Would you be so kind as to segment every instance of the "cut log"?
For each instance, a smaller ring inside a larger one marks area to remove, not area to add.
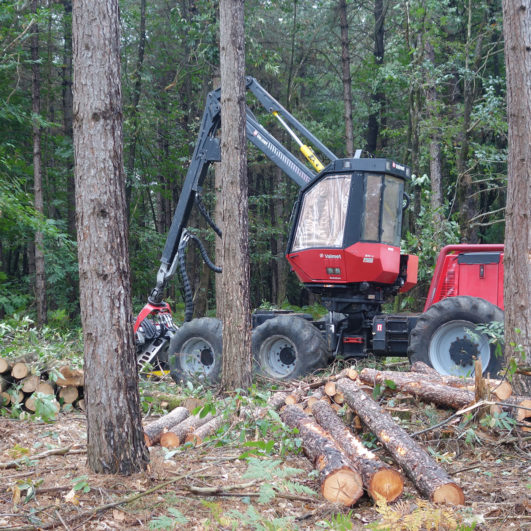
[[[220,415],[213,418],[208,422],[197,428],[194,431],[187,434],[184,441],[186,443],[193,443],[194,446],[201,444],[205,438],[210,436],[214,434],[224,423],[224,419],[222,415]]]
[[[82,387],[84,384],[84,374],[82,370],[78,369],[74,369],[68,366],[64,366],[59,369],[60,377],[57,377],[56,384],[61,387],[71,386],[78,387]]]
[[[183,421],[169,429],[167,432],[162,433],[160,440],[161,446],[168,448],[175,448],[183,444],[187,435],[191,432],[210,421],[214,417],[210,412],[205,417],[201,418],[199,415],[190,416]]]
[[[86,407],[85,400],[86,399],[82,398],[75,403],[75,407],[76,407],[82,411],[86,411]]]
[[[353,505],[361,496],[363,492],[361,477],[348,459],[341,451],[330,435],[313,420],[297,408],[292,406],[286,406],[281,415],[284,422],[291,427],[298,429],[304,451],[320,474],[321,491],[324,498],[333,503],[337,503],[347,506]]]
[[[334,394],[333,399],[333,400],[336,404],[341,405],[344,403],[344,394],[339,391],[338,391]]]
[[[336,383],[333,381],[328,381],[324,386],[324,390],[325,394],[331,398],[336,394]]]
[[[32,394],[32,395],[25,400],[24,404],[25,408],[29,411],[34,412],[36,411],[36,402],[37,398],[35,393]],[[56,412],[60,412],[60,407],[59,403],[55,400],[53,401]]]
[[[55,387],[53,383],[54,382],[46,381],[40,381],[37,386],[36,391],[37,392],[44,394],[50,395],[54,395],[55,393]]]
[[[312,411],[316,420],[333,438],[342,451],[348,456],[361,475],[364,486],[370,496],[377,501],[379,496],[384,498],[388,502],[392,502],[400,496],[403,490],[403,480],[401,474],[381,461],[370,451],[362,443],[345,425],[330,405],[323,401],[319,401],[314,404]]]
[[[430,382],[420,376],[410,373],[405,373],[390,371],[378,371],[374,369],[363,369],[360,374],[361,381],[373,384],[385,384],[386,381],[393,381],[398,390],[412,394],[424,401],[431,402],[440,406],[450,407],[456,409],[460,409],[470,404],[474,403],[475,397],[473,392],[448,386],[441,383],[436,383]]]
[[[0,374],[10,373],[11,369],[12,369],[12,365],[8,360],[4,358],[0,358]]]
[[[65,404],[73,404],[79,397],[79,392],[77,386],[65,386],[60,388],[57,397]]]
[[[0,394],[0,406],[7,406],[9,405],[11,401],[11,397],[9,393],[4,391],[1,391]]]
[[[18,362],[13,365],[13,366],[11,370],[11,376],[17,380],[21,380],[25,378],[30,374],[30,370],[27,364],[23,362]]]
[[[517,396],[510,396],[507,400],[503,401],[503,409],[508,411],[515,420],[519,422],[525,421],[526,419],[531,418],[531,397]]]
[[[30,394],[36,391],[38,385],[40,381],[40,377],[35,374],[33,375],[28,376],[21,381],[22,386],[21,388],[24,393]]]
[[[474,391],[475,387],[475,379],[471,378],[460,378],[440,374],[436,370],[422,362],[414,362],[411,367],[411,372],[413,373],[427,375],[430,382],[434,381],[443,383],[452,387],[456,387],[463,388],[470,391]],[[512,386],[507,380],[489,379],[485,379],[485,382],[491,393],[500,400],[506,400],[512,393]]]
[[[302,389],[296,389],[286,396],[285,401],[285,405],[290,405],[297,404],[301,400],[304,395],[304,393]]]
[[[352,380],[344,379],[338,382],[338,387],[344,394],[346,402],[359,416],[363,422],[378,438],[422,494],[433,502],[459,505],[465,502],[463,491],[441,467],[398,425],[392,420],[391,416],[382,410],[378,404],[358,387]]]
[[[286,402],[285,402],[287,395],[287,393],[283,392],[277,392],[270,397],[267,402],[267,406],[272,409],[277,410],[281,408]]]
[[[147,446],[152,446],[158,443],[162,434],[174,426],[184,421],[189,415],[188,409],[184,407],[178,407],[156,420],[151,422],[144,427],[145,438]]]

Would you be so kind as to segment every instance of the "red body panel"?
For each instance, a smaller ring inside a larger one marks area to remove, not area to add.
[[[385,244],[359,242],[345,249],[308,249],[288,254],[286,258],[302,283],[320,283],[339,284],[369,282],[388,284],[393,284],[397,278],[400,271],[400,248]]]
[[[447,297],[466,295],[483,298],[504,310],[503,291],[504,270],[503,257],[504,246],[500,244],[482,244],[472,245],[462,244],[460,245],[450,245],[443,248],[439,254],[424,310],[425,311],[432,305]],[[491,264],[468,264],[458,263],[459,253],[501,252],[500,262]]]
[[[419,257],[415,255],[407,255],[408,259],[407,264],[407,271],[406,278],[404,284],[399,291],[402,293],[406,292],[413,288],[417,284],[418,278],[418,269]]]
[[[136,333],[140,325],[145,318],[152,314],[156,315],[160,313],[169,313],[171,316],[171,311],[170,307],[168,303],[163,302],[159,305],[154,305],[147,303],[138,315],[134,327],[134,332]]]

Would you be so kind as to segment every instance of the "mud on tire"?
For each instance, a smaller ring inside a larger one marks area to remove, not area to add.
[[[421,361],[434,368],[442,374],[449,374],[459,376],[471,376],[474,371],[474,360],[480,358],[482,362],[483,372],[488,373],[493,377],[498,373],[501,368],[503,359],[501,355],[496,356],[496,345],[489,343],[489,339],[485,334],[475,331],[475,325],[497,321],[503,322],[504,314],[502,310],[484,299],[468,296],[460,296],[446,298],[430,307],[427,311],[420,316],[415,327],[411,332],[408,353],[410,362]]]
[[[328,360],[328,353],[325,342],[319,330],[308,321],[300,317],[291,315],[284,315],[268,319],[253,331],[252,340],[252,346],[255,369],[257,373],[267,377],[279,380],[287,380],[300,377],[326,365]]]
[[[171,377],[177,384],[188,380],[201,379],[213,383],[218,382],[221,374],[222,360],[222,325],[218,319],[210,318],[199,318],[185,323],[177,331],[171,340],[168,355]]]

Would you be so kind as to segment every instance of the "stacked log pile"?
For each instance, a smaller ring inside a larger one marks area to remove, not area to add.
[[[389,502],[397,499],[403,491],[402,472],[407,475],[418,491],[432,502],[458,505],[466,502],[462,489],[447,473],[372,397],[375,384],[394,392],[401,392],[440,406],[468,410],[482,404],[497,405],[520,421],[531,417],[531,398],[511,396],[511,388],[507,381],[485,380],[479,375],[474,380],[444,377],[422,364],[415,364],[410,372],[380,371],[365,369],[359,373],[350,369],[318,382],[294,384],[290,390],[273,394],[266,407],[281,411],[281,417],[285,424],[297,429],[305,453],[318,471],[323,498],[332,502],[350,506],[358,500],[364,491],[375,500],[384,499]],[[171,449],[188,441],[197,444],[217,431],[225,420],[220,416],[188,415],[183,419],[175,412],[144,427],[148,441],[158,441]],[[392,467],[366,448],[353,430],[361,429],[362,425],[376,436],[399,469]],[[258,420],[267,412],[267,408],[259,408],[253,411],[246,408],[239,413]],[[346,411],[347,424],[336,412],[342,408]],[[169,418],[175,414],[175,423]]]
[[[23,406],[28,412],[35,412],[37,393],[54,396],[58,410],[68,404],[84,410],[83,389],[83,371],[64,366],[53,374],[58,378],[53,378],[51,372],[39,374],[32,373],[30,365],[24,362],[12,363],[0,357],[0,407]]]

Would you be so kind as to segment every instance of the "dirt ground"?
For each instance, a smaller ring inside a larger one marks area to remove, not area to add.
[[[270,479],[249,479],[247,462],[239,458],[243,449],[237,446],[208,444],[169,453],[159,446],[150,449],[151,463],[148,471],[130,477],[93,475],[86,467],[86,420],[81,412],[61,413],[57,422],[49,424],[0,418],[0,529],[65,529],[69,530],[150,529],[222,530],[229,529],[469,529],[488,530],[531,529],[531,439],[530,435],[476,428],[466,436],[474,438],[474,443],[465,442],[463,433],[457,435],[452,423],[422,435],[419,440],[460,484],[466,496],[466,505],[461,508],[440,508],[423,501],[408,479],[404,493],[398,502],[379,507],[365,495],[353,508],[342,508],[326,502],[319,494],[313,496],[301,488],[297,493],[282,487],[282,478],[272,473]],[[282,465],[302,469],[291,481],[319,492],[319,485],[310,463],[302,454],[285,457]],[[405,411],[413,424],[434,415],[449,416],[451,412],[439,411],[405,398],[393,411],[397,413]],[[260,503],[260,488],[269,481],[276,489],[276,495],[266,503]],[[17,466],[8,465],[17,458]]]

